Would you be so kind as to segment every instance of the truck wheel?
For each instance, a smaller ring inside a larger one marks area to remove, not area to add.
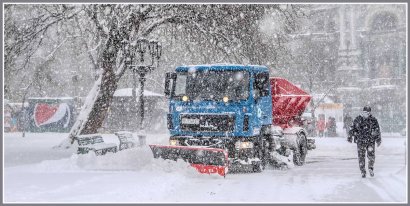
[[[259,158],[259,161],[253,162],[252,163],[252,171],[255,172],[262,172],[262,171],[264,168],[264,158],[265,160],[264,153],[264,146],[263,139],[262,139],[255,145],[254,149],[255,157]]]
[[[282,163],[278,165],[279,170],[283,170],[281,171],[286,170],[288,169],[288,165],[286,163]]]
[[[306,157],[308,149],[307,145],[307,141],[306,136],[304,133],[301,133],[297,136],[299,136],[297,143],[297,145],[294,152],[294,158],[293,156],[294,163],[295,165],[300,166],[304,164],[305,162]]]
[[[270,152],[274,151],[273,150],[273,140],[271,135],[270,133],[268,134],[261,134],[262,138],[260,145],[260,154],[259,158],[261,159],[261,163],[262,169],[263,171],[265,169],[267,165],[271,164],[270,161],[271,161]]]
[[[258,173],[262,172],[263,168],[262,164],[260,163],[262,162],[258,162],[252,165],[253,167],[252,168],[253,172]]]

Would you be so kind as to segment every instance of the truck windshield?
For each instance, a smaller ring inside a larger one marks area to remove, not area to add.
[[[211,100],[222,101],[224,97],[228,97],[228,99],[233,101],[242,100],[248,99],[249,95],[249,72],[243,71],[209,71],[205,71],[187,72],[178,72],[177,75],[175,87],[174,97],[181,97],[185,95],[191,100]]]

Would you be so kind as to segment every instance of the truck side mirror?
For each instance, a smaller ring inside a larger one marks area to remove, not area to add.
[[[170,95],[170,87],[169,89],[170,81],[171,73],[167,72],[165,78],[165,86],[164,93],[166,97],[169,97]]]
[[[260,90],[258,88],[254,88],[253,96],[256,103],[259,98],[260,100],[261,95],[260,94]]]
[[[164,93],[166,97],[169,97],[171,92],[170,89],[171,74],[172,74],[171,72],[167,72],[165,78],[165,88]]]
[[[263,73],[259,73],[255,75],[255,79],[253,87],[254,89],[254,99],[257,100],[261,97],[269,95],[269,85],[270,87],[269,80],[269,74],[264,72]]]
[[[165,82],[165,88],[164,93],[166,97],[170,97],[172,91],[171,91],[174,87],[174,83],[176,79],[176,73],[168,72],[166,73]]]

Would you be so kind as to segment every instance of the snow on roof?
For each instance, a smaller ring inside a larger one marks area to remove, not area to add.
[[[9,105],[13,107],[20,107],[24,104],[22,103],[6,103]],[[29,106],[29,104],[30,103],[26,102],[25,101],[24,106]]]
[[[264,71],[268,71],[268,69],[266,66],[260,65],[251,65],[231,64],[210,64],[206,65],[200,65],[178,66],[176,67],[176,71],[183,72],[187,71],[190,72],[194,72],[198,70],[202,71],[203,70],[209,70],[207,69],[225,71],[226,69],[233,70],[245,70]]]
[[[132,96],[132,89],[134,88],[122,88],[124,89],[119,89],[115,91],[114,96]],[[153,92],[145,90],[144,91],[144,96],[163,96],[163,95]],[[137,88],[136,90],[137,96],[139,93],[139,88]]]
[[[325,97],[324,98],[325,94],[313,94],[310,96],[312,96],[314,101],[317,102],[320,100],[322,100],[321,103],[335,103],[332,99],[327,96]],[[323,101],[322,99],[323,97]]]
[[[27,99],[38,100],[53,100],[57,99],[64,100],[70,99],[70,100],[74,98],[72,97],[31,97]]]
[[[195,65],[183,65],[186,67],[204,67],[219,66],[244,66],[246,65],[239,64],[223,63],[217,63],[215,64],[211,64]]]

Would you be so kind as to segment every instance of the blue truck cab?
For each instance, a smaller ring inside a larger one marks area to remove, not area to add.
[[[169,112],[167,115],[168,128],[171,134],[170,143],[172,145],[198,146],[219,145],[235,144],[239,140],[242,142],[253,142],[267,129],[272,125],[272,99],[268,68],[264,66],[244,65],[196,65],[194,66],[178,66],[175,73],[167,73],[165,84],[165,93],[169,100]]]
[[[313,149],[314,141],[309,142],[305,135],[303,128],[297,126],[283,127],[278,126],[278,120],[292,119],[296,115],[291,112],[287,115],[291,106],[295,107],[292,111],[301,111],[310,100],[309,96],[286,80],[278,78],[269,79],[269,70],[266,66],[250,65],[215,64],[208,65],[178,66],[175,71],[166,74],[165,83],[165,94],[169,99],[169,110],[167,116],[167,125],[170,132],[169,145],[149,145],[155,158],[159,158],[175,160],[182,159],[190,163],[201,173],[217,173],[222,175],[226,174],[225,169],[229,167],[230,171],[235,170],[250,169],[258,173],[268,164],[279,166],[296,164],[303,165],[310,144]],[[284,97],[278,94],[281,88],[285,90],[285,100],[279,100]],[[284,102],[276,105],[272,102]],[[285,113],[284,117],[280,118],[281,113]],[[280,110],[284,104],[284,111]],[[279,87],[280,84],[286,88]],[[285,89],[290,89],[290,93]],[[295,93],[298,90],[300,94]]]

